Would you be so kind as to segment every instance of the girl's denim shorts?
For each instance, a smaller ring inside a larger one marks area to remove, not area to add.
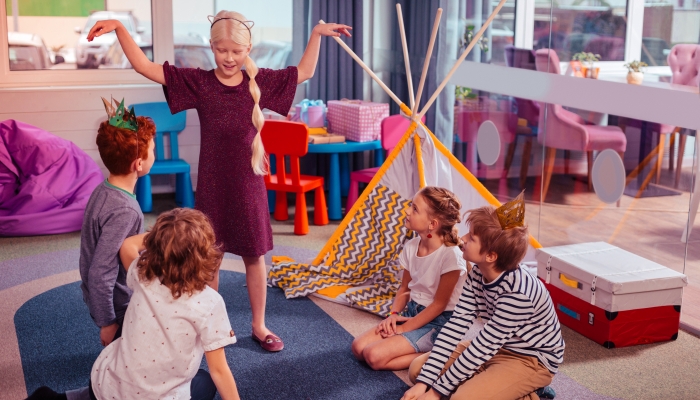
[[[451,318],[453,311],[444,311],[434,319],[424,326],[415,330],[400,334],[407,339],[417,352],[422,353],[431,351],[436,338],[440,331],[447,321]],[[426,308],[412,300],[410,300],[402,314],[403,316],[410,317],[414,317]]]

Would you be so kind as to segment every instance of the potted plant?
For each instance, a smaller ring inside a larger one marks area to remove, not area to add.
[[[584,77],[589,78],[597,79],[599,73],[600,67],[595,67],[594,63],[600,60],[601,55],[588,52],[580,52],[573,55],[572,60],[580,62],[582,66],[582,73]]]
[[[466,48],[473,38],[475,34],[475,26],[471,24],[466,24],[464,33],[460,41],[460,49]],[[487,36],[483,36],[477,41],[476,45],[484,52],[487,52],[489,48],[489,42]]]
[[[648,64],[642,61],[634,60],[633,61],[624,65],[628,70],[627,78],[627,82],[631,84],[641,85],[643,81],[644,77],[644,73],[643,68],[648,66]]]
[[[465,106],[469,108],[477,108],[479,100],[477,95],[470,88],[466,87],[456,86],[455,89],[455,99],[460,105]]]

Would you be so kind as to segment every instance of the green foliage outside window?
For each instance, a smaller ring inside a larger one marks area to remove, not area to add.
[[[18,0],[19,16],[59,16],[82,17],[87,17],[94,11],[105,10],[105,0]],[[6,7],[7,15],[11,17],[13,15],[12,4],[12,0],[6,0]]]

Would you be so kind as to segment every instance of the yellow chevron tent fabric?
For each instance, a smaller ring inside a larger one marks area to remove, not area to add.
[[[402,268],[397,261],[404,242],[412,235],[404,225],[405,211],[413,197],[425,185],[444,187],[454,192],[463,204],[462,212],[488,204],[500,206],[498,201],[437,139],[425,126],[414,121],[342,222],[334,234],[311,264],[300,263],[287,259],[273,260],[273,265],[268,278],[268,282],[283,289],[287,299],[311,294],[356,307],[381,315],[387,314],[400,283]],[[531,248],[526,259],[534,259],[534,248],[541,246],[531,238]],[[459,228],[461,234],[466,234],[467,227],[462,224]],[[406,106],[401,106],[406,114],[411,113]]]

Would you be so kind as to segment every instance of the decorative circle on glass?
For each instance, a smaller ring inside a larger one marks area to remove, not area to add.
[[[495,164],[499,157],[501,149],[501,142],[498,130],[495,124],[491,121],[485,121],[479,128],[477,136],[477,150],[480,161],[489,166]]]
[[[591,177],[594,190],[599,199],[605,203],[610,204],[617,202],[621,197],[625,187],[626,175],[623,162],[618,153],[610,149],[606,149],[599,153],[595,160],[592,168]]]

